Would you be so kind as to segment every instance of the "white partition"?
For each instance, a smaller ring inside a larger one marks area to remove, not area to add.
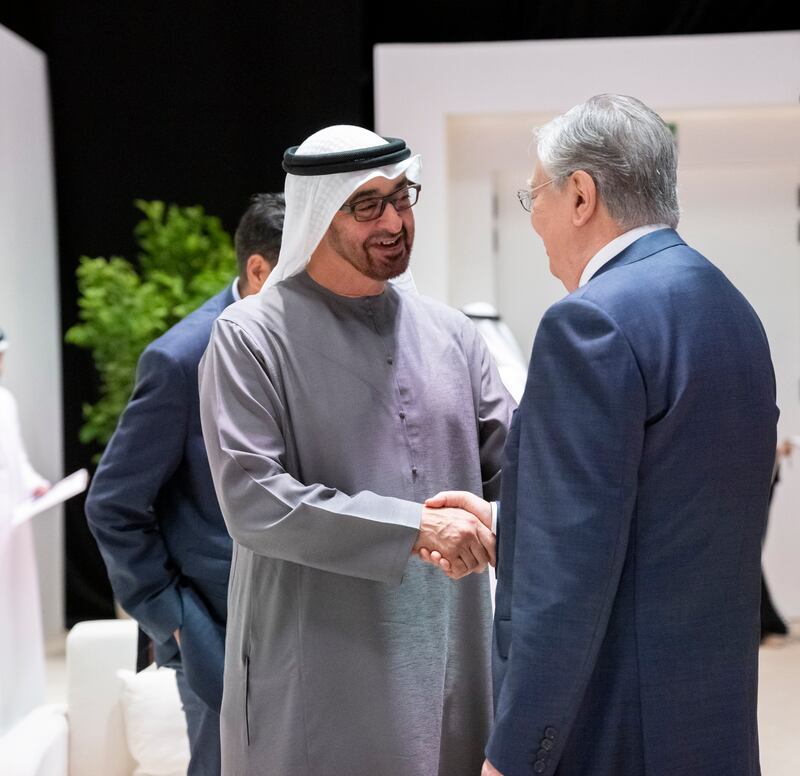
[[[45,55],[8,30],[0,26],[0,324],[12,344],[5,356],[3,383],[14,393],[19,405],[23,434],[31,461],[40,473],[53,481],[61,477],[63,465],[62,442],[61,361],[56,228],[47,65]],[[60,635],[63,629],[63,510],[55,509],[34,518],[46,639]]]
[[[483,299],[496,305],[527,352],[542,312],[565,291],[549,273],[546,254],[513,195],[530,174],[533,162],[529,149],[531,128],[596,93],[615,92],[638,96],[676,125],[680,154],[679,187],[684,214],[678,231],[724,270],[752,302],[764,322],[773,351],[781,410],[780,437],[800,433],[800,104],[800,32],[467,44],[386,44],[374,49],[376,128],[382,134],[403,137],[423,158],[423,194],[417,209],[417,235],[412,267],[420,291],[455,305]],[[765,568],[779,609],[786,616],[800,616],[800,450],[783,470],[783,480],[776,491],[765,554]]]

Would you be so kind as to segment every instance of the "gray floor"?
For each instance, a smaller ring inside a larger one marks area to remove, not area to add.
[[[800,618],[791,623],[791,634],[787,637],[772,637],[761,646],[760,657],[759,724],[762,771],[763,776],[797,776],[800,772]]]

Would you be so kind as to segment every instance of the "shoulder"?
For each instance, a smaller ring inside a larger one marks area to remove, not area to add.
[[[233,299],[230,289],[226,287],[223,291],[208,300],[147,346],[142,356],[142,363],[146,364],[152,360],[194,370],[208,344],[214,322]]]
[[[324,296],[311,288],[301,275],[294,275],[279,282],[256,294],[250,296],[229,306],[220,314],[215,329],[238,329],[246,336],[258,343],[262,343],[268,340],[283,339],[287,332],[300,332],[314,329],[313,323],[319,320],[325,305]]]
[[[397,290],[397,294],[400,307],[416,319],[427,324],[455,334],[471,333],[476,330],[472,322],[465,313],[451,306],[427,296],[411,292]]]
[[[590,297],[578,290],[553,303],[545,312],[539,326],[539,330],[557,327],[567,331],[572,329],[576,332],[581,329],[592,325],[596,328],[618,328],[614,315],[614,305],[608,304],[604,298]]]
[[[14,411],[16,407],[16,402],[11,392],[6,388],[0,385],[0,410],[6,411]]]
[[[485,341],[474,322],[461,310],[426,296],[412,292],[398,291],[399,303],[402,319],[417,332],[419,336],[433,342],[437,342],[446,347],[454,347],[464,353],[470,362],[477,364],[483,360],[488,352]]]
[[[646,256],[640,260],[614,268],[593,279],[566,299],[582,300],[601,309],[623,325],[627,320],[637,325],[642,319],[656,316],[664,309],[676,310],[701,304],[717,295],[725,287],[732,288],[732,284],[716,266],[696,250],[682,242]]]
[[[691,247],[681,244],[612,269],[593,279],[549,309],[540,326],[543,341],[547,341],[545,335],[557,329],[559,338],[576,343],[597,342],[597,336],[621,336],[644,369],[658,371],[678,346],[690,354],[702,346],[712,349],[720,339],[727,337],[731,326],[748,326],[761,337],[762,332],[755,313],[745,298],[715,265]]]
[[[279,288],[276,286],[270,289],[269,294],[255,294],[235,302],[227,307],[221,312],[213,326],[215,332],[220,329],[239,329],[251,337],[255,337],[257,333],[266,330],[271,330],[282,324],[284,307],[282,303],[283,295]]]

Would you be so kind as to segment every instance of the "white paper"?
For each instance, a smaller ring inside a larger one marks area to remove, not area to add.
[[[88,484],[88,470],[80,469],[55,484],[44,494],[37,498],[30,498],[18,505],[14,511],[12,525],[18,525],[38,514],[69,499],[85,490]]]

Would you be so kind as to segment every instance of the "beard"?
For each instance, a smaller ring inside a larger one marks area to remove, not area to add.
[[[393,234],[383,230],[370,235],[367,239],[360,242],[354,240],[342,230],[331,224],[329,235],[331,247],[343,258],[362,274],[373,280],[384,282],[399,276],[408,269],[413,241],[413,229],[411,235],[404,225],[399,234]]]

